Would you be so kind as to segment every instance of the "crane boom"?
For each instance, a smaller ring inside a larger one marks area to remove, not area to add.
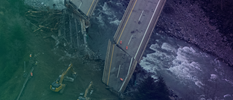
[[[70,64],[69,65],[69,66],[66,71],[65,71],[59,76],[57,80],[53,82],[50,86],[50,88],[52,91],[59,92],[59,90],[61,94],[62,93],[66,85],[61,83],[64,81],[62,80],[64,80],[64,76],[66,75],[69,70],[72,70],[72,74],[74,78],[76,75],[76,71],[75,73],[73,69],[72,65],[73,67],[72,63]]]
[[[64,77],[67,73],[72,67],[73,66],[72,63],[71,63],[65,72],[63,72],[59,81],[59,83],[61,83],[62,84]],[[73,71],[73,70],[72,69],[72,71]]]

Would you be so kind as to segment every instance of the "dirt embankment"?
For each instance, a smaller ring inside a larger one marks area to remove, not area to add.
[[[161,33],[165,33],[178,38],[186,41],[195,45],[204,51],[216,56],[221,60],[227,64],[233,67],[233,32],[232,34],[233,26],[232,19],[231,19],[233,15],[231,11],[232,11],[233,7],[232,8],[233,2],[225,0],[167,0],[163,12],[162,12],[155,29]]]

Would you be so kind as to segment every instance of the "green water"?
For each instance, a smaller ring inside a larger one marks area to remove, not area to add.
[[[19,69],[19,66],[22,66],[23,59],[26,53],[26,45],[27,41],[26,36],[26,30],[24,17],[25,7],[22,0],[1,0],[0,7],[0,80],[1,78],[0,83],[1,85],[5,83],[10,79],[11,79],[13,74]]]

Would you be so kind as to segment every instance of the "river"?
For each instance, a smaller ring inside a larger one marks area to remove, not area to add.
[[[140,63],[143,68],[155,78],[159,75],[163,77],[167,85],[170,89],[174,90],[176,94],[178,94],[180,98],[184,98],[186,100],[199,100],[212,99],[212,100],[216,99],[218,100],[223,99],[225,100],[232,99],[233,91],[233,79],[232,75],[233,71],[231,67],[224,63],[216,57],[201,50],[194,45],[191,44],[179,39],[170,36],[165,33],[154,31],[147,48],[143,58]],[[119,25],[120,19],[119,15],[125,9],[124,4],[127,4],[127,1],[120,0],[116,1],[111,0],[109,1],[100,0],[100,4],[97,8],[94,15],[97,16],[91,20],[97,23],[100,27],[99,31],[104,32],[101,34],[114,34],[114,30],[116,30],[116,26]],[[104,51],[105,47],[95,51]],[[101,42],[104,40],[96,39],[97,45],[99,40]],[[103,57],[106,54],[102,53]],[[106,30],[106,26],[110,26],[107,28]],[[108,41],[108,37],[107,39],[104,41]]]
[[[140,64],[142,68],[146,70],[148,74],[152,75],[153,78],[157,78],[159,74],[163,77],[167,85],[170,89],[174,90],[177,95],[185,100],[223,100],[232,100],[233,92],[233,78],[232,76],[233,70],[226,64],[222,62],[216,57],[201,50],[194,45],[191,44],[179,39],[170,36],[165,33],[154,31],[147,48],[142,60],[141,60]],[[129,0],[100,0],[91,20],[92,24],[89,35],[93,38],[88,40],[90,48],[95,52],[100,53],[100,58],[104,59],[107,46],[107,41],[112,38],[119,24],[124,11]]]

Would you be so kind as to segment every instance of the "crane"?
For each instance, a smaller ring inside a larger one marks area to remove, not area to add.
[[[77,100],[90,100],[89,96],[88,98],[87,95],[89,90],[93,84],[92,80],[89,85],[85,91],[85,93],[83,97],[80,96]]]
[[[66,71],[61,74],[57,79],[57,80],[53,82],[50,86],[50,89],[55,92],[59,92],[59,90],[61,94],[62,93],[66,85],[64,84],[62,84],[64,77],[71,68],[73,77],[75,77],[76,73],[77,72],[74,72],[72,63],[70,64],[69,65],[69,66]]]

